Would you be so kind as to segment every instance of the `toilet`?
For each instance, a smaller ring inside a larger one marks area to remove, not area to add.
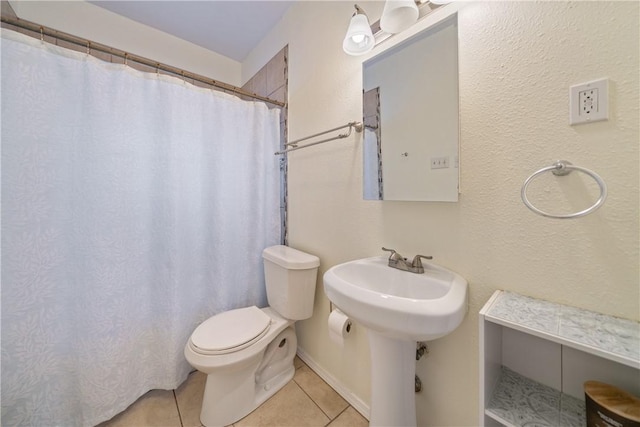
[[[184,353],[187,360],[193,367],[207,375],[200,418],[203,425],[209,427],[230,425],[249,414],[293,378],[294,372],[293,360],[298,349],[294,326],[295,321],[310,318],[313,312],[316,280],[319,261],[317,257],[287,246],[279,245],[266,248],[262,254],[269,307],[261,308],[254,306],[236,309],[217,314],[206,320],[195,329],[185,347]]]

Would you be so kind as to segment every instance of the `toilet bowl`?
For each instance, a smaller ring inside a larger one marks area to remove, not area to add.
[[[203,425],[208,427],[229,425],[246,416],[285,385],[294,375],[293,361],[297,348],[297,340],[294,327],[294,322],[312,316],[317,271],[319,258],[286,246],[273,246],[263,251],[267,296],[270,306],[263,308],[253,306],[236,309],[220,313],[206,320],[195,329],[185,347],[184,353],[187,360],[193,367],[207,375],[200,418]]]

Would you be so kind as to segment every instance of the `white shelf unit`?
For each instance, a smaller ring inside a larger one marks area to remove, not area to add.
[[[640,323],[503,291],[496,291],[480,312],[480,426],[586,426],[583,384],[588,380],[596,380],[613,385],[635,395],[640,395]]]

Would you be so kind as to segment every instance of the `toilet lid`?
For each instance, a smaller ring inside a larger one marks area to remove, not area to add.
[[[271,318],[256,306],[231,310],[213,316],[197,327],[191,336],[190,343],[194,351],[203,354],[223,354],[237,351],[249,346],[264,336],[269,329]]]

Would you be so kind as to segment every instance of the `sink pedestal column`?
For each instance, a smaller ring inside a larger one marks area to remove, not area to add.
[[[371,354],[371,393],[370,426],[374,427],[381,426],[416,426],[415,391],[415,361],[416,345],[414,341],[390,338],[371,329],[367,329]]]

